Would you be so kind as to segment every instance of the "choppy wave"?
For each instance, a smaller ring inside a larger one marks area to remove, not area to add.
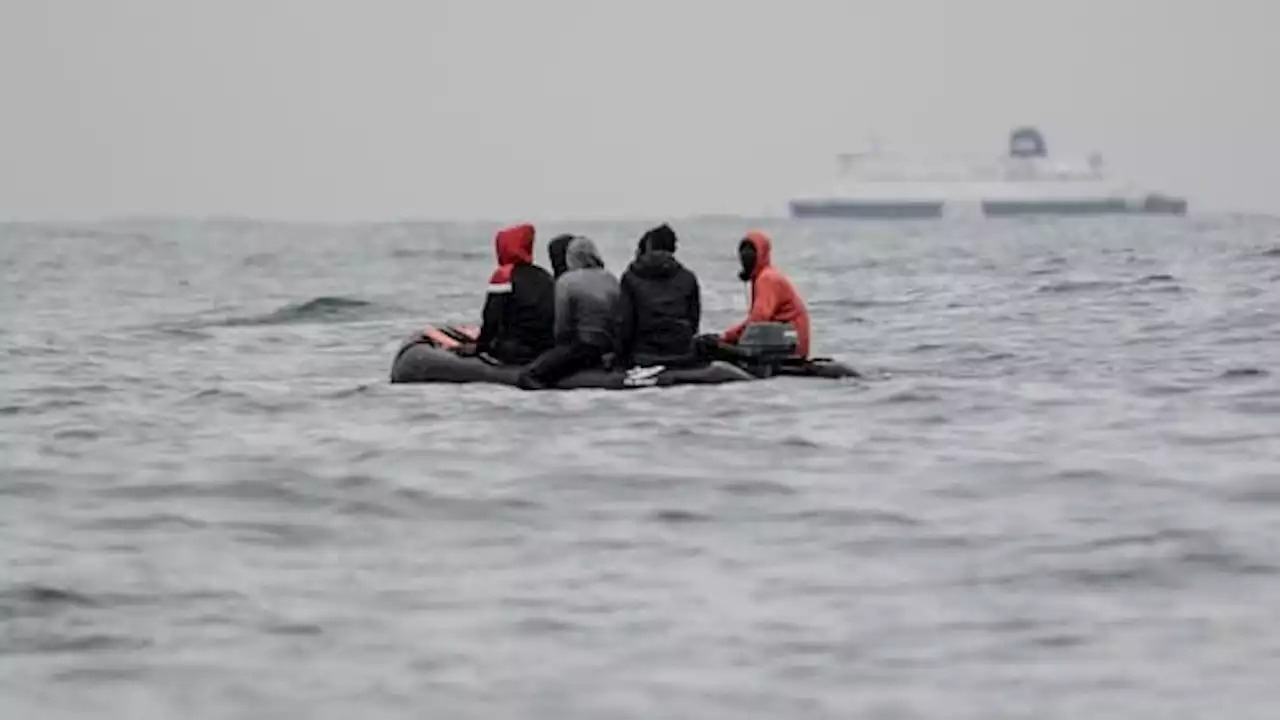
[[[228,318],[210,325],[230,327],[276,325],[307,323],[337,323],[364,320],[391,309],[377,303],[359,299],[339,296],[321,296],[306,301],[290,303],[270,312],[262,314]]]

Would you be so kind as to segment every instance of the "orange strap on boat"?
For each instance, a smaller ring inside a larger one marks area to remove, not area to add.
[[[474,338],[466,333],[462,332],[451,326],[441,326],[438,330],[456,342],[462,344],[474,344]]]
[[[421,335],[438,347],[449,349],[458,346],[460,343],[452,338],[447,334],[438,329],[433,326],[428,325],[421,330]]]

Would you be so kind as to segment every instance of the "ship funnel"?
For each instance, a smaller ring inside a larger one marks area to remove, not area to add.
[[[1031,127],[1021,127],[1014,130],[1009,136],[1009,155],[1016,158],[1043,157],[1047,156],[1047,147],[1043,136],[1038,129]]]

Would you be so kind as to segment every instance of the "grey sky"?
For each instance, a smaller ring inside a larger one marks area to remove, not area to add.
[[[1275,0],[649,0],[625,3],[615,0],[208,0],[0,0],[0,217],[38,218],[138,214],[210,214],[327,219],[579,217],[783,212],[787,198],[827,182],[834,152],[860,145],[873,130],[891,147],[999,153],[1013,124],[1034,123],[1043,128],[1054,152],[1101,150],[1116,170],[1162,189],[1190,194],[1194,209],[1280,211],[1280,105],[1271,73],[1280,63]]]

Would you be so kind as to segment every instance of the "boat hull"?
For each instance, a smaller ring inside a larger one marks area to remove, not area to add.
[[[551,387],[557,389],[626,389],[688,385],[712,385],[759,380],[768,377],[797,377],[831,379],[862,378],[862,374],[850,366],[831,358],[811,358],[787,362],[764,373],[753,371],[726,361],[713,361],[690,367],[670,367],[658,366],[608,370],[600,368],[583,370],[562,379]],[[393,360],[390,376],[392,384],[417,383],[456,384],[478,383],[517,386],[524,366],[503,365],[479,355],[460,356],[453,351],[463,342],[474,342],[479,330],[476,326],[428,325],[402,343]]]

